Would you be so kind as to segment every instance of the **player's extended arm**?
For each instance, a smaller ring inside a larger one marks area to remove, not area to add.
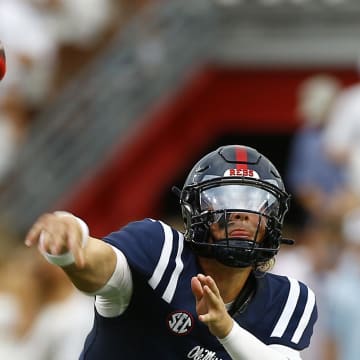
[[[108,282],[114,271],[117,262],[115,253],[111,246],[100,240],[90,237],[86,231],[81,227],[81,220],[72,215],[56,214],[44,214],[36,221],[29,231],[24,242],[28,246],[32,246],[37,245],[39,249],[46,257],[56,259],[64,259],[67,255],[72,256],[75,262],[65,265],[60,264],[73,283],[79,290],[89,293],[93,293],[102,288]]]
[[[228,313],[215,282],[210,276],[200,275],[192,278],[191,285],[196,301],[196,307],[199,318],[199,320],[203,322],[208,326],[211,333],[216,336],[233,360],[256,360],[260,359],[275,360],[301,360],[299,352],[284,346],[278,345],[266,345],[246,330],[240,327],[231,317]]]

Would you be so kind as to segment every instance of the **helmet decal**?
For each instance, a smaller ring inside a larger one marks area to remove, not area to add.
[[[237,176],[248,177],[258,179],[260,179],[260,177],[258,173],[254,170],[253,169],[241,168],[237,168],[235,169],[229,169],[225,171],[224,176]]]
[[[246,149],[246,147],[237,147],[235,150],[235,154],[238,168],[247,168],[248,156]]]

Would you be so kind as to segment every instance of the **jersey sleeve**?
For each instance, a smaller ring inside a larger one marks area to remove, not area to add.
[[[131,269],[134,270],[148,278],[152,276],[155,269],[159,264],[161,258],[165,258],[168,262],[173,248],[179,240],[179,234],[169,226],[161,222],[150,219],[144,219],[146,220],[132,222],[121,229],[106,236],[103,240],[117,248],[123,252],[128,262]]]
[[[317,318],[317,309],[315,296],[312,290],[304,284],[294,279],[286,277],[279,277],[280,280],[278,285],[277,294],[273,299],[278,303],[272,306],[279,309],[277,312],[274,312],[273,321],[270,331],[271,343],[287,346],[298,350],[302,350],[306,348],[310,345],[310,340],[313,333],[313,328]]]

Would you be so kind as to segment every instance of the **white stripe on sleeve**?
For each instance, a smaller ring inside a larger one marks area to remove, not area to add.
[[[163,299],[169,303],[170,303],[174,295],[176,287],[177,287],[178,281],[180,274],[183,269],[184,266],[182,261],[181,258],[183,247],[183,236],[182,234],[178,232],[179,238],[178,245],[178,249],[176,257],[176,266],[171,276],[170,280],[166,289],[162,297]]]
[[[271,337],[281,337],[284,333],[287,327],[296,307],[298,300],[300,292],[300,286],[297,280],[288,277],[290,284],[290,288],[287,301],[284,308],[282,313],[278,321],[271,334]]]
[[[154,271],[152,276],[148,282],[150,286],[154,289],[157,287],[160,282],[162,277],[164,274],[168,264],[173,245],[173,238],[172,229],[168,226],[161,222],[159,223],[163,226],[164,234],[164,244],[161,253],[159,261]]]
[[[304,312],[300,320],[296,330],[291,340],[292,342],[297,344],[300,340],[307,326],[314,308],[315,304],[315,296],[312,290],[308,288],[308,294],[307,301]]]

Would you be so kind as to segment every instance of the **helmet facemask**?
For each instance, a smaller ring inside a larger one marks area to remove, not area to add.
[[[281,241],[281,228],[284,215],[287,209],[287,198],[285,193],[270,183],[259,180],[241,177],[217,178],[205,181],[197,185],[191,185],[183,189],[181,200],[187,230],[184,238],[189,241],[195,252],[200,256],[214,258],[225,265],[235,267],[247,267],[267,262],[278,252]],[[220,237],[215,233],[222,234]]]

